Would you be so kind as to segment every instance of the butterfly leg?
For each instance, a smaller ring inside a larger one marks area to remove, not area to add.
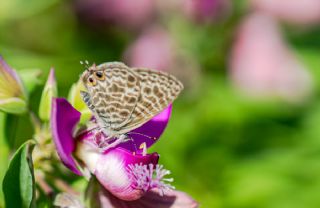
[[[128,141],[128,139],[127,135],[123,134],[121,135],[113,142],[102,148],[101,147],[101,152],[105,152],[107,150],[115,147],[124,142]],[[110,139],[114,138],[113,137],[112,135],[112,137],[108,137],[107,140]]]
[[[103,147],[108,141],[103,137],[105,137],[102,130],[100,129],[102,128],[99,128],[95,130],[94,133],[93,140],[95,144],[99,147]]]

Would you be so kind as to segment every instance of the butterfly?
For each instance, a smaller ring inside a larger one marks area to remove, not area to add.
[[[80,77],[87,91],[81,91],[81,95],[83,100],[92,112],[104,134],[108,136],[106,142],[110,142],[113,138],[117,138],[109,147],[117,145],[128,140],[127,133],[141,126],[165,109],[170,104],[174,101],[183,89],[183,84],[175,77],[167,73],[146,68],[131,68],[120,62],[109,62],[101,64],[97,66],[94,63],[90,68],[87,61],[87,68]]]

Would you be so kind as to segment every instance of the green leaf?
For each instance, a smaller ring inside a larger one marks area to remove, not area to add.
[[[19,114],[25,113],[27,109],[27,105],[26,101],[17,97],[14,97],[10,98],[4,99],[0,101],[0,110],[6,112],[6,113]]]
[[[34,207],[35,197],[35,183],[33,169],[32,159],[31,154],[34,144],[32,141],[28,141],[22,145],[17,151],[14,155],[11,161],[8,169],[5,175],[2,186],[3,192],[4,194],[6,207],[14,207],[25,208]]]

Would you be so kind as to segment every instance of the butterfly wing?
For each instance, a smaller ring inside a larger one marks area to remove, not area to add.
[[[164,72],[158,71],[153,70],[145,68],[131,68],[131,70],[138,74],[139,78],[140,91],[141,91],[140,97],[128,123],[122,127],[123,131],[122,133],[125,133],[139,127],[148,121],[153,117],[161,112],[170,104],[174,101],[183,89],[183,84],[175,77]]]
[[[97,70],[101,70],[105,73],[106,79],[102,81],[98,81],[97,85],[91,90],[91,100],[94,106],[93,112],[103,124],[107,128],[111,130],[115,131],[120,128],[129,121],[130,117],[134,110],[137,104],[140,93],[139,78],[137,74],[131,70],[125,65],[121,63],[115,62],[102,64],[97,67]]]

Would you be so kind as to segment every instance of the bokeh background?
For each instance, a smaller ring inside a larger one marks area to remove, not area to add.
[[[31,108],[37,111],[43,85],[50,68],[55,67],[60,96],[67,97],[71,85],[76,82],[84,68],[78,61],[83,60],[98,64],[109,61],[122,61],[131,66],[144,66],[173,73],[184,82],[185,90],[174,104],[172,118],[162,138],[150,151],[158,151],[161,156],[160,162],[172,171],[176,188],[188,192],[204,207],[225,208],[283,208],[320,207],[320,8],[320,0],[153,0],[18,0],[0,0],[0,53],[9,64],[25,76],[38,77],[38,82],[31,92]],[[1,180],[7,167],[10,156],[9,146],[14,149],[34,134],[27,116],[12,124],[8,115],[1,114],[0,131],[9,124],[13,130],[14,140],[6,139],[7,134],[2,132],[0,140],[0,174]]]

